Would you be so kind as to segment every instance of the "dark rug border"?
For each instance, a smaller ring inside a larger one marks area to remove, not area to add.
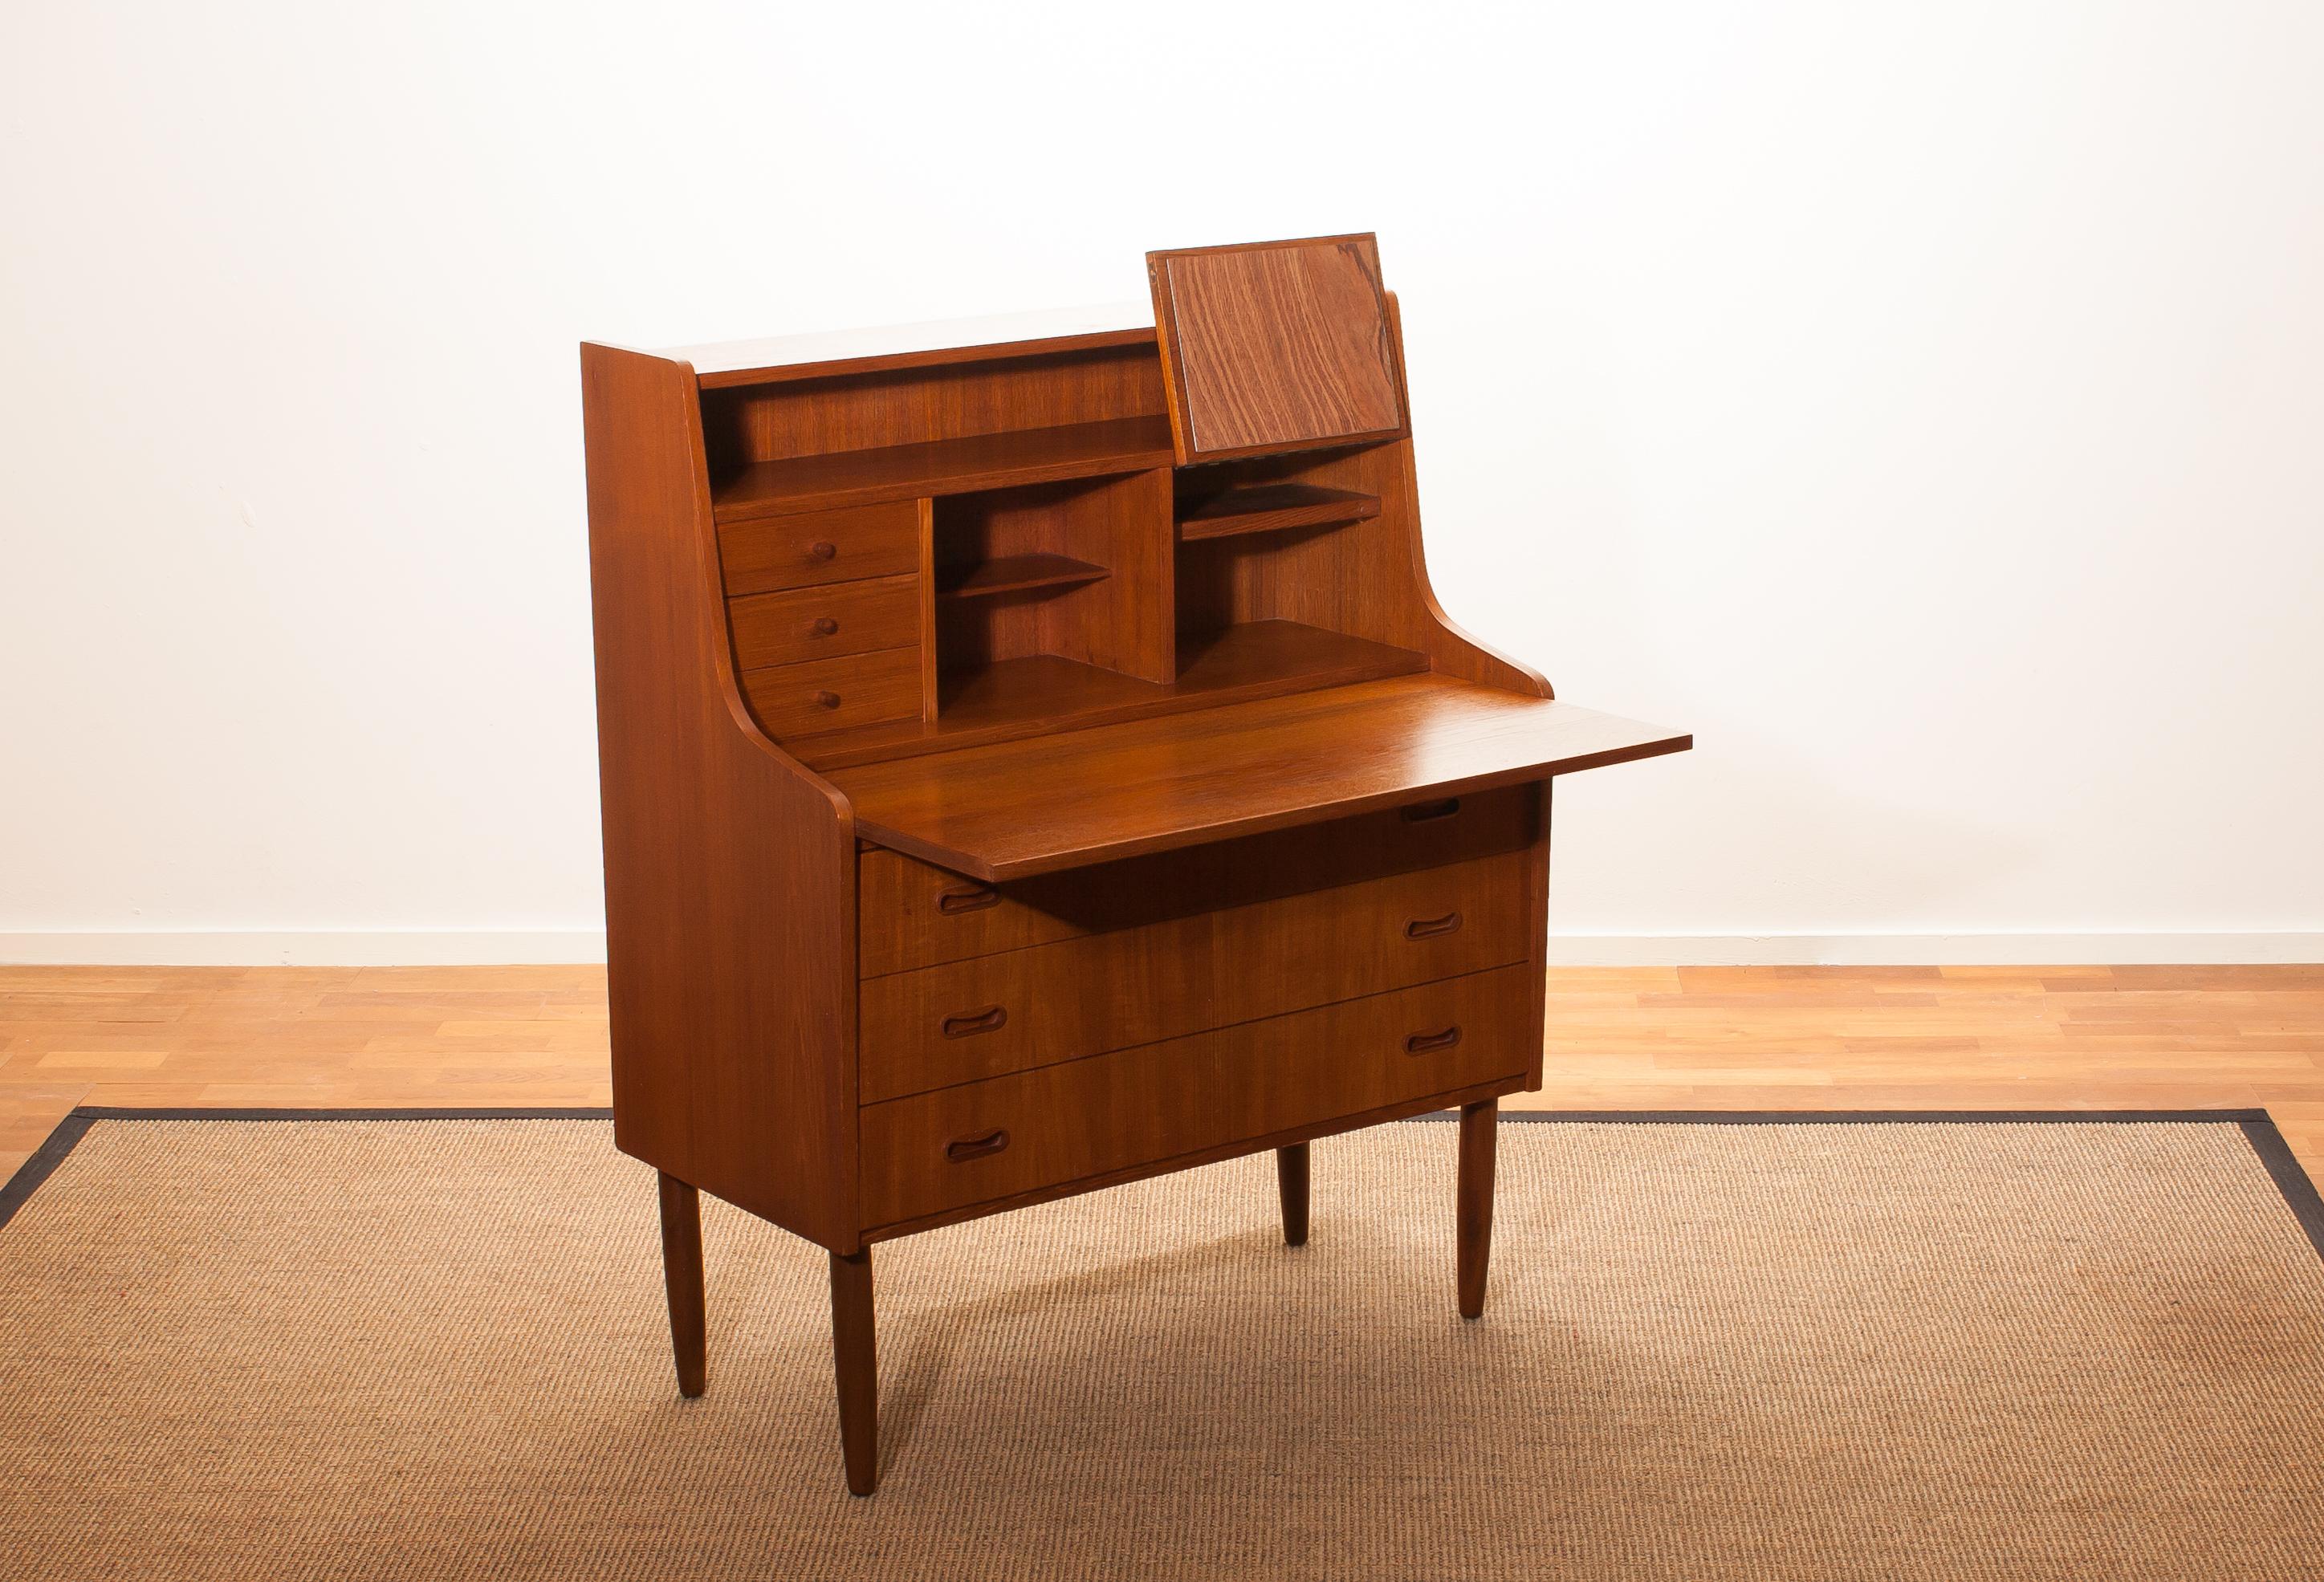
[[[2264,1108],[2213,1109],[1840,1110],[1582,1110],[1521,1109],[1501,1112],[1499,1120],[1516,1123],[1720,1125],[2234,1124],[2253,1151],[2319,1258],[2324,1260],[2324,1199]],[[608,1108],[138,1108],[85,1106],[73,1108],[0,1190],[0,1227],[4,1227],[64,1161],[97,1121],[605,1120],[613,1115]],[[1423,1122],[1451,1120],[1457,1112],[1446,1110],[1407,1118]]]

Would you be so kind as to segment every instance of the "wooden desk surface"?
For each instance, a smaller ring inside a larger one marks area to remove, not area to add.
[[[986,881],[1004,880],[1518,782],[1688,749],[1692,736],[1553,701],[1480,686],[1436,675],[1416,675],[832,771],[828,778],[853,801],[860,833],[880,843]]]

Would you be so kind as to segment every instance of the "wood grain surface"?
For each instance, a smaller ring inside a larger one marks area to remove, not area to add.
[[[595,345],[582,355],[617,1140],[622,1148],[667,1173],[840,1252],[854,1250],[853,832],[841,802],[756,733],[735,687],[693,376],[683,365]]]
[[[1365,234],[1257,245],[1149,253],[1148,263],[1180,461],[1190,462],[1401,433],[1406,422],[1375,239]]]
[[[975,878],[1001,880],[1187,845],[1681,750],[1691,737],[1542,698],[1484,688],[1435,676],[1413,676],[908,759],[830,771],[832,781],[851,798],[859,824],[873,841]]]
[[[952,437],[882,448],[822,454],[750,464],[721,477],[715,497],[717,517],[722,523],[813,508],[821,509],[1128,472],[1170,465],[1172,459],[1167,422],[1159,417],[1140,417],[1010,432]]]
[[[859,970],[869,978],[1291,896],[1494,853],[1531,851],[1540,826],[1530,787],[1519,786],[1459,798],[1438,799],[1370,814],[1022,880],[1001,888],[984,884],[884,849],[865,851],[859,860]]]
[[[1532,946],[1528,852],[1510,851],[1244,906],[865,980],[859,997],[862,1099],[868,1102],[1528,960]]]
[[[827,511],[806,511],[726,525],[719,534],[725,589],[730,598],[813,584],[911,575],[917,570],[918,503],[907,500]]]
[[[1524,969],[1506,968],[872,1105],[862,1112],[866,1223],[878,1227],[1124,1169],[1164,1164],[1180,1154],[1270,1136],[1273,1132],[1521,1073],[1539,1032],[1526,1003]]]

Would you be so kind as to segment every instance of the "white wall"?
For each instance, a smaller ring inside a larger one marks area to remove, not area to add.
[[[1434,573],[1456,618],[1542,667],[1567,698],[1695,729],[1695,754],[1563,781],[1556,928],[1568,934],[1693,938],[1569,943],[1577,956],[2295,956],[2324,945],[2324,6],[2101,0],[1416,6],[542,5],[21,0],[0,14],[0,953],[53,959],[494,959],[588,955],[600,918],[576,341],[669,344],[1139,297],[1144,249],[1369,227],[1404,300]]]

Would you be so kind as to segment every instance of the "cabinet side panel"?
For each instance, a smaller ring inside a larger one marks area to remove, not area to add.
[[[583,364],[617,1145],[656,1167],[840,1252],[855,1248],[853,825],[844,798],[764,740],[740,707],[721,595],[694,380],[684,363],[585,345]]]
[[[1389,471],[1382,480],[1383,519],[1396,515],[1406,524],[1411,580],[1425,614],[1413,625],[1413,638],[1403,644],[1428,654],[1432,670],[1484,685],[1545,697],[1554,697],[1553,688],[1540,672],[1479,641],[1453,622],[1442,608],[1430,584],[1425,562],[1412,443],[1409,438],[1382,452]],[[1406,389],[1400,307],[1394,292],[1386,296],[1389,338],[1400,388]]]

